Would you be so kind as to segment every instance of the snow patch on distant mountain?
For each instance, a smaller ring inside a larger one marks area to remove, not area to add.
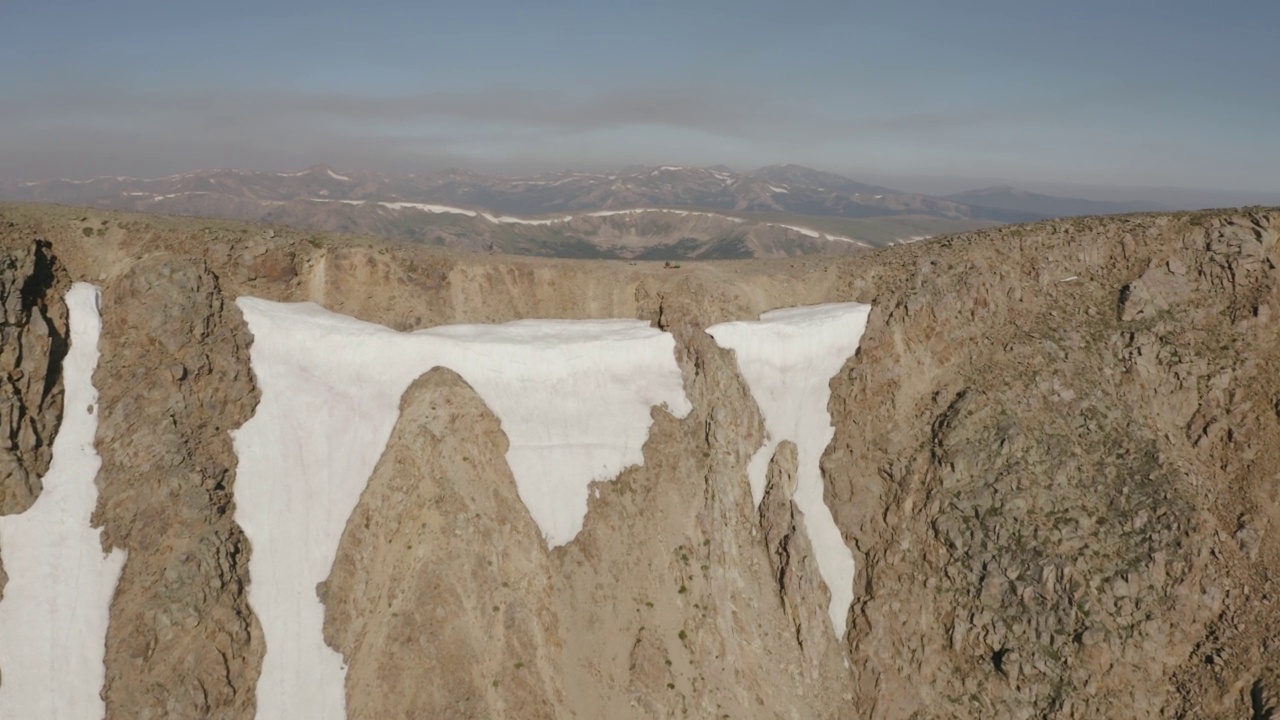
[[[495,216],[483,211],[480,215],[489,221],[498,224],[546,225],[568,222],[572,220],[574,216],[565,216],[561,218],[539,219],[528,219],[510,216]]]
[[[660,208],[633,208],[631,209],[597,211],[586,214],[591,217],[606,217],[618,215],[648,213],[665,213],[683,216],[702,216],[722,219],[737,223],[744,222],[741,218],[706,212],[677,210]]]
[[[798,232],[809,237],[817,238],[822,236],[822,234],[816,231],[806,228],[783,224],[775,224],[778,226]]]
[[[429,213],[454,214],[480,218],[496,224],[515,224],[535,226],[544,226],[570,222],[579,217],[601,218],[646,213],[670,214],[680,216],[699,216],[718,219],[734,223],[744,223],[745,219],[716,213],[659,208],[636,208],[598,211],[552,218],[532,219],[506,215],[495,215],[488,212],[435,204],[389,201],[351,200],[334,200],[323,198],[308,198],[313,202],[333,202],[359,206],[371,203],[393,210],[416,210]],[[767,222],[761,224],[773,227],[778,227],[797,232],[807,237],[833,242],[842,242],[870,246],[855,239],[821,232],[798,226]]]
[[[375,204],[394,210],[413,209],[431,213],[444,214],[459,214],[471,217],[477,217],[477,211],[443,205],[405,202],[379,202]],[[343,201],[352,204],[365,204],[365,201]]]

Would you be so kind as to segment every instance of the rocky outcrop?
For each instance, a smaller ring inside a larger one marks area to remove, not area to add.
[[[823,582],[814,557],[803,514],[791,499],[795,491],[798,458],[796,445],[790,441],[782,441],[776,450],[769,467],[765,492],[759,510],[761,528],[780,599],[806,661],[805,669],[815,681],[820,680],[823,668],[837,667],[844,657],[838,638],[833,637],[826,609],[830,603],[830,591]]]
[[[348,526],[329,580],[323,585],[326,643],[342,652],[348,663],[347,708],[350,719],[475,717],[560,718],[565,703],[559,664],[560,629],[552,604],[554,576],[541,534],[522,503],[505,457],[507,442],[497,419],[468,385],[452,371],[437,368],[415,382],[402,399],[400,420]]]
[[[67,352],[67,312],[63,298],[70,284],[46,241],[38,241],[0,254],[0,515],[22,513],[35,501],[41,490],[41,478],[50,465],[52,440],[61,421],[63,391],[60,365]]]
[[[998,258],[961,239],[915,255],[914,278],[905,291],[888,286],[871,301],[877,308],[858,358],[836,382],[832,399],[838,434],[824,462],[837,520],[851,534],[863,568],[850,641],[865,717],[1243,717],[1266,701],[1251,699],[1249,687],[1273,688],[1275,675],[1264,649],[1275,645],[1276,609],[1249,597],[1270,587],[1257,490],[1272,487],[1280,431],[1273,413],[1252,412],[1276,394],[1277,337],[1270,323],[1276,252],[1273,215],[1255,214],[1190,226],[1162,218],[1116,220],[1103,227],[1051,225],[1033,240],[1004,244]]]
[[[616,481],[596,485],[582,534],[552,554],[553,568],[562,588],[557,610],[563,631],[565,685],[573,717],[720,717],[744,711],[761,717],[838,718],[848,679],[842,664],[824,668],[819,679],[808,666],[777,589],[745,474],[746,464],[764,436],[761,418],[729,352],[719,348],[703,330],[749,302],[739,288],[703,287],[693,278],[679,286],[637,298],[650,318],[677,337],[677,355],[693,410],[681,421],[658,409],[644,450],[645,465],[625,471]],[[829,625],[820,632],[831,638]]]
[[[97,444],[103,462],[98,481],[100,496],[94,523],[102,525],[104,546],[124,548],[129,554],[112,604],[107,646],[107,680],[104,692],[109,718],[253,718],[254,686],[263,651],[259,630],[246,602],[248,543],[232,521],[232,493],[236,462],[228,432],[250,418],[258,397],[248,363],[249,335],[235,307],[225,298],[215,276],[202,260],[162,253],[141,260],[103,287],[101,361],[94,376],[101,408]]]

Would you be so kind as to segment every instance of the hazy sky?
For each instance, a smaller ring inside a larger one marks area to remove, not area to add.
[[[1205,187],[1280,193],[1280,3],[1275,0],[969,0],[883,0],[879,2],[772,2],[700,0],[631,2],[393,2],[224,0],[198,3],[140,0],[1,0],[0,62],[0,177],[30,178],[108,174],[155,175],[208,166],[287,170],[323,161],[339,167],[412,171],[452,164],[484,169],[594,168],[630,163],[727,164],[738,169],[792,161],[851,174],[956,176],[1071,183]]]

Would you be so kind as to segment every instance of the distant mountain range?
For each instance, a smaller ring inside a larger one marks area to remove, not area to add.
[[[1152,206],[1060,198],[997,187],[938,198],[861,183],[847,177],[795,165],[775,165],[740,174],[724,167],[632,166],[613,173],[560,172],[521,177],[484,175],[458,169],[398,176],[317,166],[294,172],[203,170],[155,179],[121,177],[0,183],[1,200],[46,202],[171,214],[262,220],[303,228],[377,235],[460,248],[561,256],[682,258],[778,256],[854,250],[998,224],[1084,214],[1110,214],[1158,208]]]
[[[997,210],[1049,217],[1120,214],[1125,213],[1164,210],[1170,209],[1153,203],[1100,201],[1075,198],[1064,198],[1018,190],[1008,186],[997,186],[948,195],[944,199],[985,210]]]

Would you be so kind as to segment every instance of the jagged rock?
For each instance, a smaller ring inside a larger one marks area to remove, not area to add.
[[[508,443],[497,418],[462,379],[450,370],[436,369],[417,380],[403,396],[400,419],[348,525],[332,573],[325,586],[326,642],[344,654],[350,666],[347,677],[348,717],[374,720],[387,717],[552,718],[563,716],[565,701],[560,673],[559,626],[553,608],[553,573],[541,534],[521,502],[505,458]]]
[[[1249,701],[1251,713],[1248,720],[1273,720],[1280,711],[1280,694],[1276,691],[1275,683],[1257,680],[1250,686]]]
[[[246,601],[248,544],[231,517],[236,460],[228,432],[250,418],[258,398],[247,358],[250,338],[237,309],[224,296],[217,278],[201,259],[161,253],[139,261],[103,288],[101,357],[94,378],[101,408],[97,444],[103,462],[98,481],[101,496],[94,520],[102,526],[105,546],[125,548],[129,554],[112,604],[107,646],[107,679],[104,691],[109,719],[172,718],[253,718],[255,705],[254,684],[263,651],[260,631]]]
[[[1195,288],[1193,282],[1186,277],[1186,268],[1178,258],[1173,258],[1160,265],[1154,265],[1138,279],[1121,289],[1121,319],[1126,322],[1152,316],[1188,299]]]
[[[61,364],[67,350],[67,312],[62,298],[70,284],[63,269],[51,253],[49,242],[39,241],[21,248],[0,253],[0,515],[22,513],[36,500],[42,487],[40,479],[49,467],[52,443],[62,417],[62,390]]]
[[[826,610],[830,602],[830,593],[819,574],[802,513],[791,500],[796,487],[797,449],[794,443],[783,440],[778,446],[769,465],[765,492],[759,509],[760,521],[779,596],[792,625],[797,643],[803,649],[810,664],[808,670],[816,675],[831,642],[832,630]]]

